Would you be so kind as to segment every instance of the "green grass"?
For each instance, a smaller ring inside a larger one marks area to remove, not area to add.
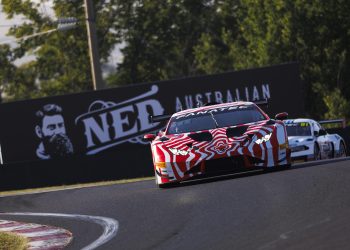
[[[19,236],[15,234],[0,232],[0,250],[23,250],[27,249],[27,240],[25,237]]]

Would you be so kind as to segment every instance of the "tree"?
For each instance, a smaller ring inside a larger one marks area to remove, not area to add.
[[[220,50],[216,50],[208,46],[212,37],[206,38],[207,43],[202,48],[210,48],[215,53],[209,53],[208,61],[220,61],[220,57],[227,61],[231,61],[233,69],[242,69],[276,64],[291,61],[300,61],[301,78],[305,84],[306,111],[315,118],[323,118],[326,112],[334,112],[340,114],[344,112],[337,110],[338,105],[331,108],[328,104],[337,95],[328,95],[338,88],[345,101],[350,99],[349,69],[350,23],[349,15],[350,5],[347,1],[321,1],[291,0],[285,1],[279,0],[273,1],[241,0],[235,14],[238,30],[224,29],[221,38],[229,48],[228,54],[220,54]],[[235,3],[231,3],[231,9]]]
[[[343,0],[326,1],[288,0],[263,1],[257,0],[168,0],[164,1],[144,0],[95,0],[100,52],[103,61],[106,61],[115,45],[121,42],[125,45],[122,49],[123,59],[116,67],[116,72],[107,78],[109,86],[164,80],[201,74],[208,74],[278,64],[291,61],[300,61],[301,78],[305,84],[305,96],[307,113],[317,119],[334,114],[350,115],[343,111],[350,99],[350,59],[349,55],[350,43],[350,2]],[[81,24],[77,29],[61,33],[56,33],[22,42],[19,48],[14,50],[1,46],[4,67],[0,72],[8,96],[15,98],[32,97],[87,90],[92,88],[88,59],[85,26]],[[7,15],[23,14],[30,22],[11,29],[10,33],[18,37],[53,28],[53,21],[37,12],[34,4],[28,0],[2,0]],[[55,16],[72,16],[84,19],[82,2],[73,0],[65,1],[54,0]],[[18,68],[13,65],[13,61],[30,50],[37,56],[37,60]],[[329,105],[340,100],[342,105]]]
[[[350,117],[350,105],[349,101],[345,99],[341,92],[339,88],[336,88],[335,90],[331,92],[326,94],[323,98],[324,101],[328,109],[327,113],[325,114],[325,118],[328,119],[335,119],[345,117]]]
[[[222,1],[202,0],[187,1],[185,0],[175,0],[161,1],[146,0],[142,1],[132,1],[122,6],[123,14],[118,17],[119,21],[115,29],[124,31],[122,35],[125,46],[122,50],[124,57],[124,61],[118,65],[118,70],[116,74],[110,77],[109,82],[112,84],[125,84],[169,79],[195,75],[211,72],[216,72],[221,70],[207,70],[205,59],[204,50],[202,50],[206,43],[206,39],[210,39],[210,42],[218,44],[218,49],[224,51],[226,45],[221,42],[220,33],[221,25],[225,21],[220,19],[217,10],[217,5]],[[227,70],[232,66],[224,66],[223,62],[220,66]]]
[[[8,51],[6,62],[8,62],[13,70],[13,74],[8,75],[3,69],[0,69],[0,75],[7,75],[6,82],[2,81],[6,96],[12,99],[21,99],[78,92],[92,89],[91,77],[86,30],[84,23],[85,19],[83,5],[83,1],[62,1],[54,0],[53,7],[56,17],[77,17],[81,24],[75,29],[63,32],[57,32],[46,35],[39,36],[31,39],[20,41],[18,48],[11,50],[2,47],[3,51]],[[3,10],[9,18],[19,14],[24,15],[27,20],[24,24],[10,28],[9,34],[17,38],[36,33],[49,30],[58,26],[51,18],[38,11],[38,5],[28,0],[2,0]],[[116,10],[113,4],[116,1],[98,1],[94,1],[95,9],[98,14],[97,24],[98,28],[99,48],[102,61],[106,61],[109,56],[111,51],[118,40],[118,34],[110,31],[115,19]],[[31,53],[36,56],[36,60],[17,68],[13,63],[15,59],[20,58],[27,53]]]

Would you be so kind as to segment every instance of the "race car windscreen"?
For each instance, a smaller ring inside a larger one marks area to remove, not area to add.
[[[286,124],[287,135],[290,136],[311,136],[311,127],[309,123],[307,122],[301,122],[299,123],[294,123]]]
[[[259,121],[266,120],[266,117],[253,105],[244,105],[238,106],[226,107],[195,112],[173,117],[170,122],[168,127],[167,134],[175,134],[193,132],[197,131],[208,130],[216,128],[233,126],[248,123],[258,122]]]

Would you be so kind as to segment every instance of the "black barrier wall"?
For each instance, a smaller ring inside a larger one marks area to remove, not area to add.
[[[304,114],[302,86],[299,77],[298,64],[294,63],[270,67],[213,75],[180,79],[162,82],[135,85],[98,91],[2,104],[0,110],[2,120],[0,124],[0,140],[4,164],[8,163],[52,159],[57,159],[68,156],[76,156],[104,154],[110,155],[114,159],[118,159],[119,164],[128,163],[131,158],[138,157],[133,154],[133,150],[149,150],[147,146],[141,139],[144,134],[158,131],[164,127],[165,123],[151,123],[149,116],[154,115],[170,114],[183,109],[192,108],[207,102],[230,102],[235,100],[254,101],[268,99],[270,104],[266,111],[272,117],[278,112],[287,111],[292,116],[299,116]],[[138,159],[139,165],[151,162]],[[120,155],[119,150],[129,153]]]
[[[10,163],[5,166],[0,166],[0,191],[31,188],[50,186],[64,185],[102,181],[106,181],[142,177],[154,176],[153,167],[149,164],[145,164],[139,165],[138,162],[151,159],[151,153],[141,148],[133,152],[137,157],[130,158],[130,161],[125,161],[121,163],[118,157],[113,158],[113,155],[103,154],[99,154],[92,156],[75,156],[63,159],[36,161],[16,163]],[[122,150],[117,153],[123,155],[129,153]]]
[[[97,91],[2,104],[0,108],[1,119],[0,128],[0,139],[2,158],[5,165],[0,168],[0,181],[2,185],[6,184],[27,187],[98,180],[118,179],[152,175],[153,171],[150,146],[141,140],[145,133],[154,133],[164,128],[165,123],[151,123],[149,115],[171,114],[182,109],[192,108],[209,102],[254,101],[269,100],[269,107],[265,110],[272,118],[276,113],[286,111],[293,117],[303,116],[304,112],[304,94],[299,75],[298,63],[290,63],[283,65],[219,74],[128,86]]]

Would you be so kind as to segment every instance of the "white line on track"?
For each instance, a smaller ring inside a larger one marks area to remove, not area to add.
[[[29,216],[53,217],[76,219],[84,221],[91,222],[98,224],[103,227],[104,232],[99,238],[92,243],[81,249],[84,250],[92,250],[106,243],[116,236],[117,232],[119,228],[119,224],[117,220],[111,218],[98,216],[94,216],[74,214],[47,213],[41,213],[19,212],[12,212],[8,213],[4,212],[5,213],[0,213],[0,215]]]

